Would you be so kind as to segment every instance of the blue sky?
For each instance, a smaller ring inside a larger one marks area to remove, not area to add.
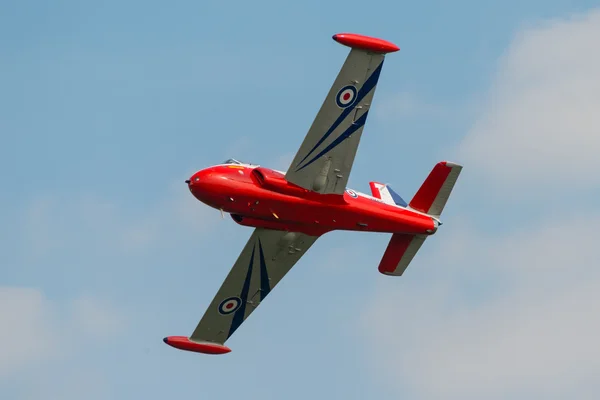
[[[19,399],[239,398],[414,398],[530,398],[537,395],[587,398],[600,389],[589,377],[598,371],[598,352],[554,353],[570,336],[553,337],[534,353],[531,336],[511,308],[535,310],[536,332],[556,331],[544,321],[562,321],[576,332],[594,332],[600,324],[594,309],[572,321],[580,303],[598,303],[594,297],[569,297],[600,279],[590,267],[599,259],[586,251],[586,234],[599,219],[594,207],[599,182],[593,171],[598,144],[595,111],[599,61],[593,56],[599,23],[590,1],[534,1],[526,2],[325,2],[141,2],[20,1],[0,4],[0,167],[3,186],[0,196],[0,397]],[[330,39],[337,32],[360,32],[395,42],[402,50],[387,57],[350,180],[350,187],[367,193],[369,180],[385,181],[409,199],[437,160],[450,159],[466,166],[444,214],[445,225],[425,246],[404,277],[396,279],[379,275],[377,268],[388,235],[335,232],[322,238],[228,343],[233,353],[218,358],[177,351],[161,342],[165,335],[190,335],[251,232],[192,198],[183,182],[195,171],[230,157],[285,170],[301,142],[348,51]],[[501,348],[505,342],[527,369],[508,377],[501,374],[514,362],[476,349]],[[573,298],[574,309],[548,315],[541,299]],[[526,265],[550,264],[558,259],[573,267],[568,279],[559,267],[539,272]],[[540,372],[545,365],[576,365],[585,365],[580,375],[555,368]],[[554,242],[567,232],[578,232],[583,242]],[[482,371],[477,384],[467,381],[474,371]]]

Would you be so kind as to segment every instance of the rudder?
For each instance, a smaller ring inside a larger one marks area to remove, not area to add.
[[[436,217],[440,216],[462,169],[461,165],[451,162],[443,161],[436,164],[415,195],[409,204],[410,208]]]

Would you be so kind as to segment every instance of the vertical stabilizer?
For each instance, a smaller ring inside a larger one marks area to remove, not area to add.
[[[413,209],[436,217],[440,216],[444,208],[453,188],[462,169],[462,166],[451,162],[443,161],[436,164],[415,195],[408,205]]]

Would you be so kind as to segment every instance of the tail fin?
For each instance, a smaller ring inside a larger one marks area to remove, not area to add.
[[[426,235],[419,235],[401,234],[397,233],[393,234],[379,265],[378,269],[382,274],[396,276],[401,276],[408,266],[424,242],[427,237]]]
[[[425,213],[436,218],[440,216],[462,169],[458,164],[443,161],[436,164],[411,201],[408,206],[417,211]],[[394,233],[380,262],[378,270],[383,274],[397,276],[402,275],[429,235],[419,235]],[[371,188],[374,196],[386,201],[386,196],[393,200],[393,194],[399,198],[389,187],[371,181]]]
[[[388,185],[377,182],[369,182],[373,196],[380,199],[388,204],[395,204],[404,207],[408,205],[404,199],[391,189]]]
[[[431,215],[435,217],[439,217],[443,210],[460,173],[462,169],[462,166],[451,162],[443,161],[436,164],[415,195],[408,205],[413,209]]]

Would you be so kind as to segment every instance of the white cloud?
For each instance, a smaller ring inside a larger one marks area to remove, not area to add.
[[[513,219],[508,232],[492,235],[476,227],[484,225],[466,217],[447,220],[442,232],[427,242],[402,278],[401,292],[397,280],[385,280],[362,314],[360,325],[368,340],[368,356],[377,368],[376,378],[401,394],[410,393],[415,399],[504,399],[508,398],[591,399],[600,397],[600,348],[597,343],[600,331],[600,255],[596,250],[596,228],[600,223],[600,216],[594,204],[584,205],[584,196],[577,197],[585,188],[597,189],[600,181],[594,167],[600,147],[600,56],[596,50],[600,29],[600,10],[566,20],[556,20],[521,31],[501,60],[498,73],[480,116],[460,147],[460,160],[471,173],[480,173],[486,177],[486,187],[499,187],[517,192],[527,186],[527,196],[537,204],[546,201],[547,189],[570,190],[577,207],[562,207],[552,214],[532,217],[531,203],[520,205]]]
[[[103,250],[109,248],[114,251],[127,252],[144,251],[162,241],[169,240],[175,231],[187,234],[198,234],[208,232],[218,218],[218,212],[201,203],[190,194],[182,180],[169,185],[165,199],[152,205],[143,204],[143,211],[135,214],[126,211],[124,206],[99,197],[85,194],[75,196],[41,195],[30,203],[26,208],[23,219],[23,239],[28,257],[43,257],[53,251],[65,251],[73,248],[77,244],[78,249]]]
[[[596,171],[600,142],[600,54],[597,50],[600,33],[600,9],[565,20],[553,20],[525,30],[517,35],[500,62],[497,74],[480,117],[466,136],[461,147],[461,158],[467,166],[471,166],[488,179],[513,188],[521,187],[553,186],[558,179],[568,188],[600,183],[600,176]]]
[[[414,94],[406,92],[403,92],[386,97],[383,94],[381,99],[377,101],[376,107],[374,109],[376,117],[383,120],[390,120],[402,118],[427,115],[430,116],[433,114],[438,115],[446,115],[447,111],[441,107],[427,102],[419,98]]]
[[[98,298],[87,296],[62,304],[46,298],[41,291],[33,288],[9,287],[0,287],[0,379],[30,368],[36,367],[45,362],[55,360],[74,353],[85,346],[88,341],[95,341],[117,335],[123,332],[125,328],[124,317],[121,311]]]
[[[111,389],[111,384],[105,377],[105,371],[101,368],[82,368],[78,365],[69,365],[62,373],[58,374],[52,371],[33,377],[35,382],[22,390],[22,400],[79,400],[83,399],[88,400],[104,400],[117,398]]]
[[[423,286],[403,285],[403,290],[380,290],[363,315],[362,326],[374,345],[372,361],[378,365],[378,371],[388,371],[383,378],[385,382],[396,382],[398,390],[408,387],[424,399],[460,399],[501,398],[530,394],[534,397],[554,398],[585,397],[592,388],[596,395],[600,394],[600,383],[594,378],[600,375],[600,349],[597,345],[600,329],[600,258],[593,245],[596,224],[600,221],[600,216],[554,222],[554,228],[538,227],[507,238],[484,238],[475,231],[470,235],[446,237],[443,243],[428,243],[429,250],[418,255],[410,268],[427,268],[430,279]],[[449,254],[446,249],[468,241],[470,248],[461,253]],[[471,276],[473,284],[488,288],[488,292],[472,294],[466,276]],[[477,298],[470,302],[465,291]],[[409,273],[400,279],[411,280]]]
[[[26,288],[20,288],[0,287],[0,378],[13,370],[17,370],[37,360],[42,360],[54,355],[56,349],[54,344],[58,335],[52,322],[53,309],[47,303],[40,292],[34,289]]]
[[[87,296],[76,299],[73,303],[73,318],[75,322],[81,330],[92,338],[98,338],[100,339],[114,336],[121,332],[126,324],[125,320],[120,313],[115,311],[117,307],[92,297]]]
[[[134,229],[130,220],[119,214],[117,207],[104,199],[87,195],[82,195],[77,197],[56,195],[40,195],[27,206],[23,222],[23,240],[29,257],[39,256],[43,257],[50,252],[72,248],[74,243],[96,243],[101,242],[105,246],[113,247],[118,245],[129,246],[129,230]]]

